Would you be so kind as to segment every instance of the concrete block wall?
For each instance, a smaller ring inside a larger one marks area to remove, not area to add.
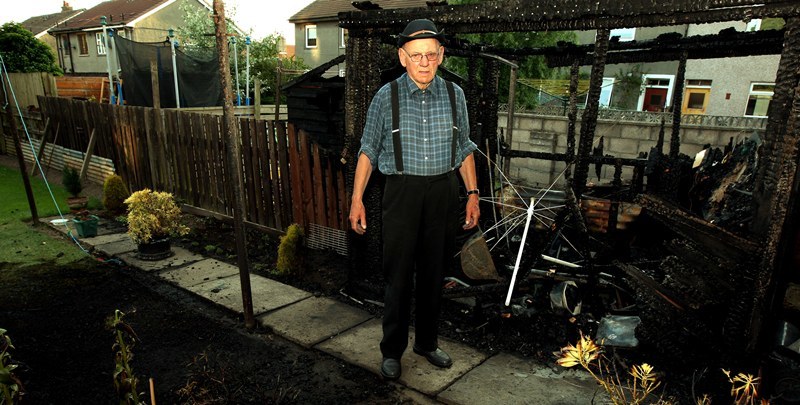
[[[566,153],[568,118],[560,116],[548,116],[517,113],[514,118],[514,128],[512,134],[512,148],[516,150],[561,153]],[[598,120],[593,146],[597,147],[600,136],[604,136],[604,154],[627,158],[635,158],[642,152],[649,153],[651,148],[655,147],[660,129],[660,124],[643,122]],[[690,125],[681,126],[681,141],[680,152],[691,157],[703,149],[704,144],[710,144],[714,147],[723,148],[732,136],[734,143],[750,137],[755,132],[763,136],[763,129],[738,128]],[[510,174],[512,182],[539,187],[547,186],[557,179],[557,184],[563,185],[563,176],[559,176],[565,168],[564,162],[553,162],[527,158],[513,158],[511,161]],[[589,182],[609,183],[613,178],[614,167],[607,165],[602,166],[600,179],[596,178],[594,164],[589,169]],[[665,127],[664,153],[668,153],[671,134],[671,122],[666,122]],[[508,131],[506,114],[501,114],[498,118],[498,126],[507,137]],[[622,178],[624,182],[632,177],[633,170],[629,167],[623,167]],[[576,151],[580,128],[580,120],[576,126]]]

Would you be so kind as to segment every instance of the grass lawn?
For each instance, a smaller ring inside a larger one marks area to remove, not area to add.
[[[19,171],[0,166],[0,269],[6,265],[25,266],[48,262],[64,265],[89,256],[71,241],[63,238],[55,238],[47,233],[44,229],[38,230],[31,226],[31,215],[22,178]],[[58,211],[41,177],[31,178],[39,218],[57,215]],[[66,203],[67,194],[61,185],[49,184],[62,213],[69,213]],[[41,224],[40,228],[46,228],[46,224]]]

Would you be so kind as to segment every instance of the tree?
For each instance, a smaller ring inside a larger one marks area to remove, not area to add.
[[[260,40],[251,40],[250,49],[250,71],[251,81],[257,77],[262,83],[261,88],[262,102],[274,101],[277,66],[281,50],[282,37],[277,33],[273,33]],[[205,55],[209,52],[213,52],[215,45],[213,14],[208,10],[185,5],[181,5],[185,23],[176,30],[176,34],[183,45],[184,51],[195,56]],[[228,33],[231,38],[235,38],[240,80],[240,89],[243,93],[246,88],[245,80],[246,72],[246,38],[238,33],[233,27],[233,22],[228,18]],[[288,70],[302,70],[307,68],[299,58],[281,58],[282,68]],[[230,46],[231,69],[235,69],[234,56],[234,47]],[[250,83],[251,97],[255,87]],[[285,75],[283,82],[288,78],[292,75]],[[228,15],[235,15],[234,9]],[[237,74],[232,70],[232,75]]]
[[[546,32],[510,32],[460,35],[457,38],[476,44],[485,44],[507,49],[536,48],[555,46],[559,42],[576,42],[576,36],[574,32],[568,31]],[[563,78],[564,74],[560,70],[548,68],[544,57],[536,56],[534,57],[526,57],[517,61],[519,78],[536,79],[548,79]],[[517,103],[526,107],[534,107],[536,103],[538,89],[522,86],[517,86],[516,99]],[[507,102],[510,73],[510,67],[502,67],[499,82],[499,96],[500,102]],[[445,67],[463,76],[467,74],[467,60],[463,58],[448,58],[445,63]],[[449,4],[471,4],[478,3],[482,0],[451,0]]]
[[[0,29],[0,49],[6,68],[9,72],[46,72],[58,75],[64,74],[62,70],[56,63],[56,58],[49,46],[35,38],[32,32],[26,29],[19,24],[14,22],[4,24]]]

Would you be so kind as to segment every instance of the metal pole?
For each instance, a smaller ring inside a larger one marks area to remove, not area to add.
[[[275,99],[275,121],[280,121],[280,105],[281,91],[280,91],[282,79],[282,60],[278,56],[276,71],[276,76]]]
[[[237,106],[241,106],[241,100],[239,86],[239,76],[238,63],[238,59],[237,42],[235,36],[231,38],[234,48],[234,64],[235,76],[236,98],[236,102]]]
[[[107,29],[107,23],[106,16],[101,16],[101,21],[103,33],[103,39],[105,51],[105,57],[107,64],[107,71],[109,83],[109,104],[115,104],[114,88],[114,84],[111,71],[111,66],[109,54],[108,40]]]
[[[180,98],[178,76],[176,58],[176,52],[177,40],[174,40],[174,33],[173,29],[169,29],[170,44],[172,56],[172,61],[174,84],[175,94],[176,108],[180,109]]]
[[[229,184],[232,186],[234,199],[232,203],[234,222],[235,237],[237,248],[237,262],[239,270],[245,326],[248,330],[252,330],[255,326],[253,310],[246,236],[243,216],[246,211],[242,190],[243,186],[241,163],[241,155],[240,138],[235,120],[231,89],[231,78],[226,35],[227,30],[223,4],[222,0],[214,0],[213,4],[215,27],[216,46],[219,57],[220,78],[224,94],[223,127],[226,138],[227,159]]]
[[[246,43],[246,80],[245,105],[249,107],[251,103],[249,82],[250,78],[250,50],[251,38],[247,35],[245,39]]]

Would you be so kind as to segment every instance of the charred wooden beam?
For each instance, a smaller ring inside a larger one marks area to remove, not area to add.
[[[605,58],[609,43],[609,37],[610,31],[606,29],[599,29],[596,34],[595,51],[595,60],[591,71],[590,82],[586,104],[587,106],[581,118],[582,118],[575,171],[573,189],[578,199],[580,199],[588,177],[588,159],[593,143],[596,128],[599,105],[599,100],[605,67]]]
[[[673,96],[672,114],[673,116],[669,155],[670,159],[677,159],[679,154],[680,146],[680,135],[681,119],[683,95],[685,79],[685,75],[687,60],[687,52],[681,52],[676,80],[675,90]]]
[[[718,257],[743,263],[760,253],[760,248],[755,242],[745,239],[713,224],[691,215],[680,208],[660,198],[649,195],[640,195],[636,202],[643,206],[648,214],[674,232],[683,237],[702,247],[703,251],[713,254]]]
[[[663,286],[648,275],[635,266],[617,261],[612,261],[615,265],[629,276],[648,288],[659,298],[665,302],[678,309],[684,311],[688,309],[692,309],[692,305],[683,296]],[[696,304],[693,309],[697,309]]]
[[[618,0],[602,0],[598,1],[578,0],[567,1],[555,0],[532,1],[518,0],[488,1],[466,5],[448,5],[416,8],[345,12],[339,13],[340,26],[348,29],[390,27],[398,33],[405,24],[415,19],[426,18],[433,20],[439,28],[444,28],[450,33],[513,32],[532,31],[563,31],[675,25],[691,23],[706,23],[774,17],[800,16],[800,6],[797,2],[782,0],[679,0],[671,2],[669,7],[664,7],[664,3],[656,0],[634,0],[624,2],[624,6]]]
[[[566,153],[558,153],[516,150],[501,148],[500,155],[506,157],[517,158],[521,157],[545,160],[567,162],[571,161],[570,155]],[[601,164],[616,165],[618,161],[622,166],[644,167],[648,159],[632,158],[620,158],[612,156],[595,156],[591,155],[586,157],[588,164]]]

